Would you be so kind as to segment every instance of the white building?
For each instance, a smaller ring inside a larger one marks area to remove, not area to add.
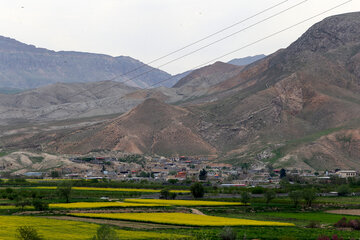
[[[354,170],[341,170],[335,173],[341,178],[357,177],[355,176],[357,176],[357,172]]]

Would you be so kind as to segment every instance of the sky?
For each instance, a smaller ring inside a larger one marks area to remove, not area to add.
[[[0,0],[0,35],[13,38],[21,42],[56,51],[78,51],[107,54],[113,56],[129,56],[146,63],[165,55],[227,27],[243,20],[279,3],[284,3],[266,12],[239,24],[223,32],[159,61],[153,62],[150,66],[157,67],[233,33],[240,31],[239,33],[202,50],[159,68],[172,74],[180,73],[201,65],[237,49],[242,49],[218,60],[226,62],[232,59],[261,54],[267,55],[287,46],[294,41],[312,25],[328,16],[349,12],[360,11],[360,0],[354,0],[338,8],[275,36],[247,47],[244,47],[265,37],[340,4],[348,0],[304,0],[287,0],[227,0],[60,0]],[[301,4],[282,13],[278,13],[296,4]],[[275,13],[280,15],[271,18]]]

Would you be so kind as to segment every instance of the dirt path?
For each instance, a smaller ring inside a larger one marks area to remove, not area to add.
[[[353,215],[360,216],[360,209],[341,209],[337,210],[331,210],[325,211],[328,213],[338,214]]]
[[[138,229],[150,229],[169,228],[189,228],[191,227],[186,227],[171,225],[166,225],[147,223],[136,222],[126,221],[117,220],[99,219],[86,218],[67,216],[42,216],[40,217],[46,218],[62,220],[80,221],[85,222],[103,224],[107,224],[116,226],[120,227],[124,227]]]
[[[192,208],[191,210],[193,214],[202,215],[206,215],[203,213],[199,210],[198,209],[194,209]]]

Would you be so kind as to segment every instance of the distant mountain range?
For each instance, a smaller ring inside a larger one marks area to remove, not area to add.
[[[28,45],[12,39],[0,36],[0,87],[29,89],[60,82],[66,83],[79,82],[89,82],[102,81],[115,78],[116,81],[127,81],[128,84],[139,87],[147,87],[159,81],[167,79],[172,75],[158,69],[154,69],[135,59],[123,56],[113,57],[107,55],[68,51],[62,51],[56,52],[42,48],[38,48],[32,45]],[[122,75],[139,67],[139,69],[124,76]],[[171,86],[172,82],[164,82],[164,86]],[[141,74],[137,79],[128,80]],[[151,72],[143,74],[151,70]]]
[[[162,86],[171,87],[180,79],[190,73],[187,72],[173,76],[161,70],[153,68],[133,58],[124,56],[113,57],[108,55],[70,51],[53,51],[25,44],[10,38],[0,36],[0,88],[9,88],[26,89],[35,88],[56,83],[71,83],[92,82],[110,80],[122,82],[126,81],[126,84],[137,87],[146,88],[151,86],[158,82],[162,82],[158,86]],[[243,61],[240,59],[236,61],[251,62],[251,58]],[[6,91],[0,91],[0,92],[9,93]]]
[[[94,151],[109,150],[136,153],[167,155],[208,155],[220,160],[238,164],[246,162],[256,165],[272,164],[278,167],[324,170],[336,168],[360,170],[360,14],[356,12],[329,17],[314,25],[286,49],[282,49],[251,64],[240,66],[219,62],[187,73],[171,88],[161,87],[153,89],[130,88],[110,81],[87,86],[78,85],[79,96],[68,97],[67,92],[74,88],[64,84],[48,86],[52,93],[46,96],[47,90],[38,89],[13,95],[8,101],[0,96],[0,117],[12,114],[12,118],[7,118],[7,132],[0,134],[0,145],[5,148],[21,148],[59,153],[76,154],[84,154]],[[29,123],[13,126],[14,119],[21,119],[26,119],[28,113],[35,125]],[[88,124],[93,116],[128,111],[124,114],[112,115]],[[103,83],[114,87],[112,93],[101,89]],[[43,122],[43,120],[67,119],[64,123],[58,122]],[[41,104],[36,105],[39,98],[47,96],[46,100]],[[72,127],[65,128],[71,121]],[[36,125],[36,121],[42,122]]]
[[[228,62],[230,64],[236,65],[239,66],[244,66],[250,64],[259,60],[266,57],[266,55],[262,54],[261,55],[249,56],[247,57],[234,59]]]

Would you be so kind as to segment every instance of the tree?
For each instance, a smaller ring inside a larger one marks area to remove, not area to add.
[[[204,180],[205,181],[207,177],[207,171],[204,169],[202,169],[199,174],[199,180]]]
[[[269,191],[266,191],[264,195],[265,195],[266,203],[269,204],[271,200],[273,200],[276,196],[276,195],[275,191],[271,190],[267,190]]]
[[[64,197],[66,201],[66,203],[69,203],[69,201],[71,194],[72,188],[72,184],[69,182],[63,181],[65,182],[60,183],[57,188],[58,193],[60,197]]]
[[[244,190],[241,194],[241,202],[245,204],[249,203],[251,198],[251,194],[249,192],[245,191]]]
[[[192,194],[194,198],[201,198],[203,197],[205,192],[204,188],[202,184],[198,182],[197,182],[193,184],[190,188]]]
[[[297,207],[302,197],[302,192],[299,190],[295,190],[297,191],[293,191],[289,193],[289,197],[293,202],[295,207]]]
[[[35,210],[40,211],[48,210],[49,208],[49,204],[45,202],[38,198],[35,198],[32,203],[33,207],[34,205]]]
[[[118,238],[116,231],[114,229],[107,225],[102,225],[97,231],[96,235],[93,236],[92,240],[119,240],[119,236]]]
[[[280,171],[280,179],[284,178],[285,176],[286,178],[286,171],[283,167]]]
[[[30,226],[21,226],[17,228],[17,231],[16,238],[20,240],[42,240],[44,239],[40,236],[35,228]]]
[[[348,185],[342,185],[336,190],[338,191],[338,195],[341,196],[345,196],[349,194],[350,194],[350,189]]]
[[[304,190],[303,191],[303,198],[305,201],[307,206],[310,207],[311,207],[312,203],[316,198],[316,193],[314,189],[306,189]]]
[[[169,199],[170,195],[170,193],[169,189],[165,188],[161,190],[160,193],[160,199]]]

